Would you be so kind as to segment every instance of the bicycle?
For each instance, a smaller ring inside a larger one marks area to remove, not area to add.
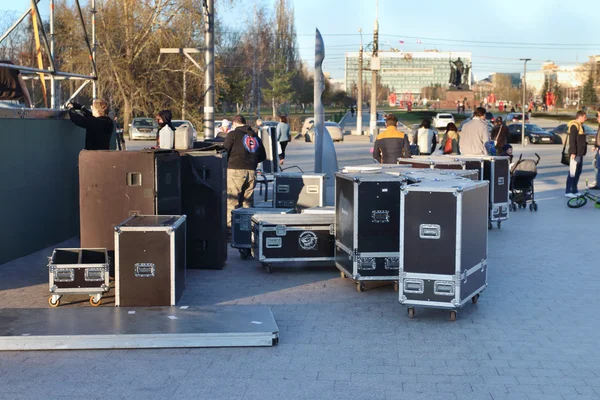
[[[594,201],[594,206],[600,209],[600,196],[598,196],[591,194],[588,184],[588,180],[586,178],[586,188],[582,195],[572,199],[568,200],[567,204],[569,208],[578,208],[582,207],[587,204],[588,200]]]

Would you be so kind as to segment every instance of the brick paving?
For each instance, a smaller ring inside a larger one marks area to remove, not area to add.
[[[267,275],[255,260],[241,261],[235,249],[230,250],[228,263],[223,271],[193,270],[188,272],[188,287],[182,301],[183,305],[258,304],[270,306],[281,331],[279,345],[271,348],[180,349],[144,350],[14,352],[0,352],[0,399],[99,399],[109,397],[124,399],[178,398],[203,399],[429,399],[600,399],[599,305],[600,269],[595,254],[600,211],[589,205],[579,210],[568,209],[562,196],[566,171],[558,162],[559,146],[528,146],[527,155],[537,150],[543,158],[538,179],[539,212],[517,211],[501,228],[489,231],[489,285],[476,306],[469,304],[459,311],[457,322],[449,322],[447,312],[418,308],[415,320],[409,320],[391,285],[373,287],[361,294],[350,281],[341,279],[335,267],[284,266]],[[49,249],[0,266],[0,297],[3,307],[47,307],[47,278],[46,259]],[[368,144],[339,144],[340,164],[363,158]],[[291,145],[289,161],[309,167],[310,144]],[[65,296],[65,307],[87,306],[87,297]],[[592,169],[587,165],[583,176],[592,179]],[[112,293],[104,306],[112,306]],[[76,245],[76,241],[61,244]]]

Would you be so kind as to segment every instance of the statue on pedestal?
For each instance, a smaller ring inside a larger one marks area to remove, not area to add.
[[[449,82],[451,87],[461,89],[465,88],[465,86],[469,87],[469,73],[471,66],[467,66],[466,69],[464,63],[459,56],[456,61],[449,60],[451,71]]]

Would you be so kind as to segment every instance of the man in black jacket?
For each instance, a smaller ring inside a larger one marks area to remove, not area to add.
[[[110,140],[113,133],[114,127],[112,120],[108,115],[108,104],[103,100],[97,99],[92,102],[92,111],[87,110],[77,103],[71,103],[68,105],[70,120],[78,126],[86,129],[85,150],[109,150],[110,146]]]
[[[398,158],[411,158],[410,145],[407,135],[405,133],[398,131],[396,127],[398,122],[397,118],[393,115],[389,115],[386,119],[386,129],[378,135],[373,147],[373,158],[380,163],[391,164],[396,164]]]
[[[244,116],[238,115],[233,118],[232,122],[233,130],[229,131],[223,145],[228,154],[227,187],[227,223],[228,229],[231,229],[231,212],[235,209],[241,207],[249,208],[252,204],[252,198],[255,185],[256,171],[258,164],[266,159],[266,152],[262,142],[255,132],[247,125]]]
[[[576,119],[568,123],[568,134],[569,152],[571,163],[575,162],[576,164],[574,174],[575,175],[571,176],[571,167],[567,177],[565,197],[572,198],[577,197],[581,195],[578,191],[577,187],[580,176],[582,172],[583,158],[586,154],[587,150],[587,144],[585,132],[583,129],[583,124],[587,118],[585,111],[578,111],[576,115]]]

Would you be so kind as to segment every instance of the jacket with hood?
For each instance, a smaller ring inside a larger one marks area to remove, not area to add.
[[[258,164],[266,159],[266,152],[263,143],[254,131],[247,125],[243,125],[236,128],[228,133],[223,145],[228,154],[228,169],[256,170]]]
[[[586,155],[587,151],[587,145],[586,136],[581,123],[580,123],[575,120],[573,120],[568,123],[567,133],[568,131],[569,154],[578,157],[582,157]]]
[[[110,150],[110,142],[114,129],[113,121],[107,116],[94,117],[91,111],[83,108],[78,104],[74,104],[73,108],[69,110],[69,115],[72,122],[78,126],[86,129],[85,146],[85,150]]]

